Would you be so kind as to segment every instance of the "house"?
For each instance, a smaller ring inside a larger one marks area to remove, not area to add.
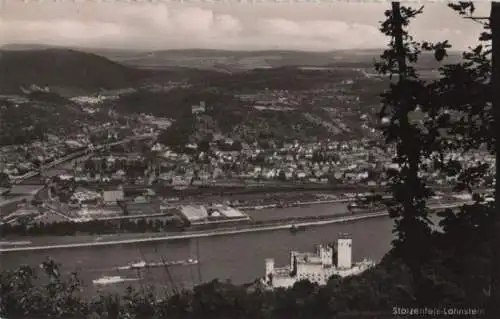
[[[206,112],[206,109],[205,102],[201,101],[199,105],[194,105],[191,107],[193,116],[194,115],[197,114],[202,114]]]
[[[102,197],[105,204],[109,204],[124,200],[124,193],[123,188],[124,187],[120,186],[118,188],[114,188],[106,189],[102,191]]]
[[[300,172],[296,172],[296,177],[300,179],[304,179],[306,177],[306,173],[302,171],[298,171]]]

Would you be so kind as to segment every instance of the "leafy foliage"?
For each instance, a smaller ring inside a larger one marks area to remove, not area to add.
[[[127,289],[124,295],[100,295],[88,300],[82,297],[81,290],[84,285],[75,274],[63,275],[60,265],[50,259],[41,264],[43,276],[39,276],[37,270],[23,265],[13,271],[4,271],[0,276],[0,314],[9,318],[172,318],[304,318],[341,318],[347,313],[367,311],[369,315],[349,316],[349,318],[372,318],[384,315],[388,319],[393,304],[407,301],[400,291],[400,287],[393,284],[395,281],[404,285],[408,282],[408,274],[405,267],[397,258],[388,255],[378,267],[367,272],[361,276],[348,278],[332,277],[324,288],[306,281],[297,282],[292,289],[265,290],[257,283],[239,286],[216,280],[200,285],[189,291],[178,291],[173,294],[163,293],[147,288],[141,290]]]
[[[135,220],[124,219],[112,221],[101,220],[97,220],[85,222],[70,222],[66,221],[51,223],[46,223],[40,222],[31,225],[21,224],[9,224],[7,223],[0,225],[0,232],[3,236],[14,235],[37,236],[49,235],[52,236],[69,236],[79,234],[89,234],[93,235],[98,234],[133,233],[160,232],[171,231],[169,232],[182,231],[184,224],[180,219],[174,218],[170,220],[148,220],[143,218]]]
[[[425,303],[427,295],[424,291],[421,265],[429,260],[431,252],[430,248],[431,233],[425,200],[432,194],[423,181],[419,176],[418,172],[422,162],[425,146],[421,141],[432,140],[432,131],[427,134],[420,128],[411,122],[409,115],[419,107],[424,108],[428,100],[428,95],[425,82],[419,79],[415,69],[411,64],[416,62],[421,51],[424,46],[416,43],[404,28],[408,25],[410,20],[422,12],[422,9],[416,10],[406,7],[400,7],[399,3],[393,3],[392,9],[385,12],[387,19],[381,25],[380,31],[391,38],[389,49],[385,50],[381,57],[383,62],[377,63],[376,68],[381,74],[387,74],[391,77],[396,74],[398,78],[397,82],[390,84],[390,89],[381,95],[383,107],[380,113],[381,117],[390,117],[390,124],[384,128],[384,134],[387,143],[396,143],[397,154],[392,161],[400,166],[399,170],[388,172],[392,197],[387,203],[391,217],[395,219],[395,232],[397,236],[394,242],[395,252],[406,262],[413,274],[413,285],[415,297],[417,302]],[[426,43],[426,47],[434,47]]]
[[[39,285],[39,277],[36,269],[25,266],[21,266],[17,270],[3,272],[0,277],[0,294],[1,296],[0,313],[8,315],[13,318],[25,318],[38,315],[44,318],[56,318],[54,317],[74,318],[86,314],[86,303],[80,294],[82,286],[77,274],[73,273],[67,278],[62,278],[60,274],[60,266],[52,260],[48,260],[39,265],[45,276],[45,285]]]
[[[422,12],[423,8],[416,10],[393,3],[393,9],[386,12],[387,20],[382,23],[381,31],[392,38],[388,48],[382,56],[383,62],[375,66],[382,74],[397,75],[397,79],[382,96],[383,106],[381,116],[387,116],[391,119],[390,124],[383,129],[386,141],[397,145],[397,153],[394,159],[401,169],[390,172],[392,199],[387,202],[392,217],[396,219],[395,230],[394,253],[401,258],[412,272],[412,289],[409,293],[417,304],[429,306],[438,303],[471,302],[484,305],[489,287],[491,260],[491,251],[487,242],[492,233],[489,223],[492,210],[478,194],[473,194],[477,204],[463,207],[458,214],[450,210],[441,215],[442,232],[432,231],[425,200],[433,193],[419,173],[429,165],[451,176],[457,176],[456,189],[472,192],[490,167],[482,161],[463,165],[456,159],[458,155],[486,149],[495,153],[490,81],[491,74],[490,51],[483,43],[463,54],[464,61],[440,67],[441,77],[434,81],[422,81],[413,67],[422,51],[433,51],[436,60],[444,59],[450,46],[447,41],[435,44],[415,42],[405,30],[411,19]],[[472,14],[474,7],[470,2],[449,5],[460,14],[466,16]],[[480,38],[482,42],[491,38],[488,34],[489,24],[484,23],[485,31]],[[414,113],[420,113],[421,121],[411,120]],[[464,276],[465,272],[474,275]]]

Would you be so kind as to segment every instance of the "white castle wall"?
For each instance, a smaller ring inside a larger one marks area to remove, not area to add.
[[[296,278],[292,277],[286,277],[276,276],[278,277],[274,277],[273,280],[272,287],[275,288],[281,287],[282,288],[290,288],[297,282]]]
[[[300,271],[295,277],[285,276],[273,274],[272,285],[270,285],[270,288],[280,288],[278,287],[286,288],[291,287],[297,282],[303,280],[307,280],[313,283],[317,283],[319,285],[326,285],[328,281],[331,276],[336,275],[343,277],[351,276],[360,274],[366,270],[373,266],[373,264],[366,263],[362,263],[354,265],[351,269],[336,269],[335,267],[318,269],[309,265],[304,265],[300,267]]]
[[[352,264],[352,239],[347,237],[337,239],[337,265],[333,264],[334,247],[327,245],[319,245],[316,254],[306,253],[301,253],[293,251],[290,254],[290,266],[282,268],[275,268],[274,259],[266,259],[266,276],[265,281],[270,288],[285,287],[292,287],[297,281],[305,280],[322,285],[326,285],[330,276],[337,275],[343,277],[355,275],[359,274],[373,266],[375,264],[368,260],[363,260],[361,263]],[[298,258],[296,272],[295,276],[290,276],[290,273],[293,268],[294,255]],[[270,273],[272,276],[272,285],[268,281]]]
[[[352,266],[352,239],[350,238],[339,238],[337,242],[337,254],[338,252],[337,268],[342,269],[350,269]]]

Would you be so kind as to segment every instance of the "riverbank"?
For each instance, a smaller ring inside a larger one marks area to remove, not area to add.
[[[102,240],[103,236],[100,241],[70,243],[62,244],[47,244],[42,246],[31,243],[26,245],[4,248],[0,248],[0,253],[24,251],[50,250],[59,249],[120,245],[127,244],[177,240],[198,238],[230,235],[255,232],[260,232],[289,229],[293,226],[298,227],[308,227],[325,225],[337,223],[341,223],[365,219],[387,216],[389,214],[385,211],[347,216],[341,216],[331,217],[327,219],[296,222],[289,222],[270,225],[262,224],[255,224],[243,227],[223,228],[213,230],[203,231],[184,232],[180,234],[173,233],[165,235],[166,234],[141,234],[142,236],[135,234],[135,238],[111,240]]]
[[[122,292],[129,284],[138,289],[147,285],[161,289],[172,286],[172,280],[176,286],[190,289],[194,285],[218,279],[223,281],[227,279],[236,284],[242,284],[251,282],[265,273],[265,258],[275,258],[277,264],[288,264],[290,250],[303,251],[313,251],[316,245],[333,241],[342,233],[350,234],[353,239],[353,260],[361,260],[365,257],[377,261],[381,259],[391,247],[393,222],[387,215],[355,221],[312,226],[295,233],[286,228],[270,231],[256,231],[232,234],[225,236],[211,236],[199,238],[134,242],[127,244],[90,247],[25,251],[2,253],[2,269],[15,269],[22,265],[30,265],[36,267],[49,258],[61,264],[61,273],[70,276],[72,272],[77,272],[85,288],[85,295],[91,297],[102,292]],[[190,258],[199,260],[199,265],[188,267],[170,267],[168,275],[163,268],[149,268],[142,271],[130,270],[118,270],[118,268],[140,261],[155,262],[185,260]],[[116,240],[152,237],[169,234],[125,234],[121,236],[79,236],[80,242],[85,242],[84,237],[91,241],[96,239],[102,241]],[[98,287],[93,285],[93,281],[106,276],[119,276],[123,278],[141,278],[135,282],[114,283]],[[300,216],[317,215],[318,206],[298,208]],[[21,239],[32,241],[32,245],[42,246],[47,237],[25,237]],[[439,218],[435,214],[428,217],[437,225]],[[60,241],[75,240],[70,237],[51,238]],[[258,213],[268,214],[269,210],[262,210]]]
[[[344,198],[340,199],[321,200],[309,201],[300,201],[291,203],[279,204],[266,204],[262,205],[240,206],[234,206],[238,209],[244,211],[248,211],[264,209],[275,208],[280,208],[299,207],[313,205],[323,204],[327,204],[346,203],[352,202],[355,200],[352,198]]]
[[[36,237],[36,240],[27,241],[26,238],[21,237],[3,238],[2,246],[0,244],[0,253],[25,251],[48,250],[119,245],[189,239],[240,234],[246,233],[271,231],[295,228],[299,227],[302,228],[349,222],[380,217],[388,216],[388,212],[384,210],[380,210],[352,215],[335,215],[294,218],[289,218],[282,220],[276,220],[262,221],[258,223],[233,227],[194,231],[186,231],[179,233],[143,233],[139,234],[135,233],[110,235],[106,236],[74,236],[52,237],[52,240],[43,240],[44,237]],[[455,202],[457,203],[431,205],[429,208],[436,210],[451,208],[455,208],[465,204],[470,204],[470,202]],[[65,243],[61,243],[61,238],[64,238]]]

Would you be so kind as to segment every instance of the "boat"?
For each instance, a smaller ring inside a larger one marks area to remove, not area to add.
[[[294,234],[300,231],[303,231],[307,228],[303,225],[298,225],[300,226],[292,225],[290,228],[290,232]]]
[[[132,269],[136,269],[143,268],[147,267],[148,264],[144,261],[139,261],[141,262],[138,262],[130,264],[130,266]]]
[[[105,276],[103,277],[92,281],[92,283],[98,285],[102,285],[121,281],[122,278],[119,276]]]
[[[146,268],[150,266],[150,264],[144,261],[140,261],[138,262],[134,262],[130,263],[126,266],[122,266],[116,268],[120,270],[124,270],[141,269]]]
[[[135,281],[139,279],[135,278],[123,278],[119,276],[105,276],[98,279],[96,279],[92,281],[94,285],[102,285],[113,284],[128,281]]]
[[[195,265],[199,263],[200,262],[196,259],[189,258],[188,260],[183,262],[183,265]]]
[[[283,200],[279,200],[281,201],[278,203],[276,207],[279,208],[286,208],[291,207],[295,204],[293,203],[288,203]]]
[[[353,214],[365,212],[373,208],[373,207],[367,204],[363,203],[359,203],[353,202],[355,203],[349,203],[347,206],[348,211]]]
[[[160,262],[147,262],[143,261],[135,262],[131,263],[126,266],[117,267],[118,270],[135,270],[147,268],[152,268],[168,266],[185,265],[190,265],[197,264],[199,260],[190,258],[187,260],[170,261]]]

